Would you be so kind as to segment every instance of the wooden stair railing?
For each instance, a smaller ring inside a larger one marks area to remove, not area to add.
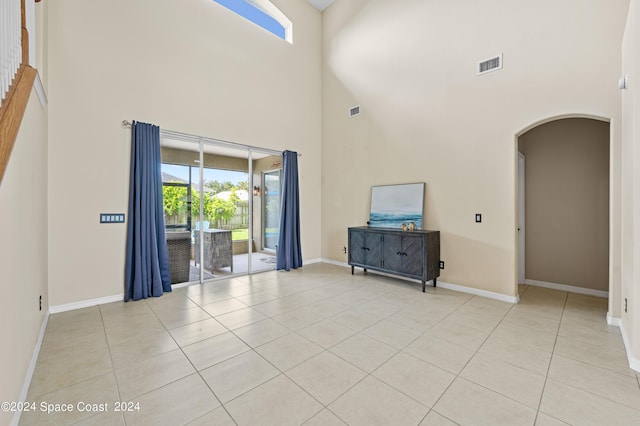
[[[4,175],[24,114],[37,72],[34,68],[28,65],[29,58],[28,43],[28,34],[26,26],[25,5],[25,0],[21,0],[22,53],[22,63],[18,70],[13,82],[0,109],[0,185]]]

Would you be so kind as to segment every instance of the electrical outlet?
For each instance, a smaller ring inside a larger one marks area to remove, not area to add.
[[[439,269],[445,270],[443,269],[445,269],[445,265],[444,261],[439,261]]]
[[[482,215],[478,213],[476,214],[475,215],[475,222],[477,223],[481,223],[482,221]]]
[[[42,308],[42,295],[40,295],[39,298],[39,309],[41,312]]]
[[[627,298],[625,298],[624,301],[624,312],[627,313],[628,311],[628,307]]]
[[[345,247],[343,247],[342,250],[345,255],[347,252],[347,248]]]

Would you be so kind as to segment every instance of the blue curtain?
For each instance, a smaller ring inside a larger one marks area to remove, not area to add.
[[[132,136],[129,205],[126,249],[125,286],[124,301],[128,301],[160,296],[165,292],[171,292],[171,283],[164,220],[162,187],[160,145],[160,130],[158,126],[134,121],[132,125]]]
[[[302,259],[300,237],[300,219],[299,196],[298,171],[298,157],[296,152],[290,151],[284,151],[283,156],[283,174],[282,197],[280,215],[280,220],[279,241],[277,249],[276,269],[289,271],[291,268],[296,269],[303,266]]]

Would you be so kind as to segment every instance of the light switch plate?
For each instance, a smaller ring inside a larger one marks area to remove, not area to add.
[[[121,213],[100,213],[100,223],[124,223],[125,221],[125,214]]]

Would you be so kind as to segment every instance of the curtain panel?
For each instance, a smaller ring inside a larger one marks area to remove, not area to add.
[[[160,145],[160,130],[158,126],[134,121],[132,125],[132,136],[129,198],[125,274],[125,286],[124,301],[129,301],[161,296],[165,292],[171,292],[171,283],[164,221]]]
[[[303,266],[300,239],[300,218],[299,195],[298,166],[298,156],[296,152],[290,151],[283,151],[283,175],[282,198],[280,216],[280,228],[279,239],[276,258],[276,269],[289,271],[291,268],[296,269]]]

